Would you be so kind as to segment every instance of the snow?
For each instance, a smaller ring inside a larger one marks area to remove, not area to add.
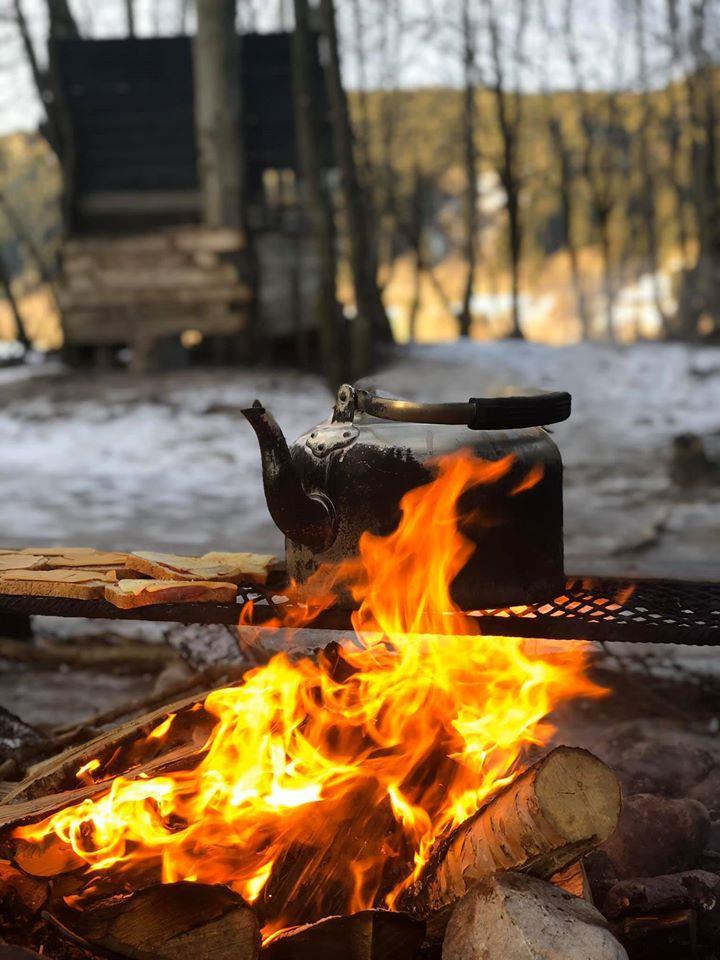
[[[328,415],[333,399],[319,378],[290,371],[236,370],[187,371],[136,378],[124,373],[81,375],[29,367],[31,378],[5,378],[27,368],[0,371],[0,545],[87,544],[103,547],[201,552],[207,549],[282,550],[282,539],[265,509],[256,439],[239,411],[258,397],[272,410],[290,440]],[[720,349],[653,343],[620,346],[585,344],[554,348],[538,344],[507,342],[458,342],[399,350],[370,382],[394,394],[418,399],[451,400],[530,389],[569,389],[574,397],[572,420],[552,428],[565,462],[566,546],[570,570],[590,560],[625,569],[632,563],[682,565],[716,562],[720,530],[720,486],[687,492],[674,488],[666,469],[673,436],[687,431],[720,436]]]

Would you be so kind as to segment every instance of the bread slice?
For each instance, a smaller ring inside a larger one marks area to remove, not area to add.
[[[165,603],[221,602],[233,602],[238,594],[236,584],[229,583],[201,581],[125,579],[105,586],[104,595],[106,600],[120,608],[127,609]]]
[[[15,570],[0,572],[0,594],[11,595],[26,595],[78,599],[101,599],[106,585],[112,580],[113,575],[91,570]]]
[[[53,549],[48,553],[39,548],[24,549],[18,556],[32,556],[38,558],[43,558],[45,567],[51,569],[66,567],[66,568],[109,567],[120,567],[125,566],[128,554],[115,551],[101,551],[89,548],[79,548]]]
[[[43,557],[37,557],[30,555],[25,555],[18,553],[9,552],[0,554],[0,572],[10,570],[31,570],[42,569],[45,565],[45,561]]]
[[[267,580],[269,572],[277,563],[275,556],[244,553],[208,553],[200,557],[193,557],[151,552],[138,551],[129,555],[127,563],[131,568],[154,578],[164,580],[201,580],[206,581],[217,580],[227,582],[264,584]]]

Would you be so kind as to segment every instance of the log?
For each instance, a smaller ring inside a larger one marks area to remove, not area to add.
[[[15,828],[26,824],[38,822],[58,811],[99,795],[108,789],[107,781],[86,783],[81,787],[22,802],[8,803],[0,806],[0,855],[12,860],[24,871],[33,876],[47,877],[74,870],[84,865],[83,861],[76,857],[70,848],[52,833],[40,844],[12,836]],[[175,749],[135,768],[128,774],[129,779],[142,776],[152,776],[179,769],[188,769],[201,757],[202,747],[192,744]]]
[[[77,909],[59,906],[50,914],[61,926],[92,947],[139,960],[255,960],[259,955],[261,941],[258,920],[252,908],[239,896],[223,885],[209,885],[182,881],[177,883],[152,885],[125,897],[116,897]]]
[[[517,870],[546,878],[562,870],[608,838],[616,827],[621,805],[620,787],[614,774],[604,763],[587,751],[578,748],[558,747],[529,768],[487,802],[480,810],[440,842],[419,878],[400,899],[399,906],[423,918],[465,895],[476,882],[501,870]]]
[[[7,916],[10,912],[17,913],[35,914],[44,904],[48,897],[48,889],[46,884],[42,881],[29,876],[17,869],[8,861],[0,860],[0,910],[3,916]]]
[[[696,870],[677,874],[621,881],[614,885],[608,893],[602,905],[602,913],[612,920],[627,916],[649,914],[664,911],[669,912],[687,908],[693,908],[698,915],[715,913],[720,916],[720,876],[703,870]]]
[[[665,912],[625,918],[614,926],[614,932],[626,948],[631,960],[691,960],[696,956],[697,938],[697,925],[695,913],[692,909],[684,909],[669,913]]]
[[[611,932],[603,916],[591,905],[542,880],[516,873],[504,873],[478,883],[455,907],[447,927],[442,953],[442,960],[567,960],[627,960],[627,954]]]
[[[325,918],[315,923],[291,928],[270,939],[263,947],[261,960],[352,960],[413,960],[423,940],[425,925],[407,914],[382,910],[364,910],[348,916],[336,916]]]
[[[201,744],[217,721],[200,709],[206,698],[207,691],[186,697],[146,713],[99,735],[77,747],[72,747],[53,757],[36,765],[28,777],[16,786],[5,802],[11,804],[45,798],[53,794],[74,789],[78,783],[76,772],[94,758],[99,760],[104,779],[129,771],[139,760],[135,751],[136,745],[143,744],[141,760],[149,760],[145,742],[149,733],[174,714],[175,718],[162,742],[162,750],[170,751],[189,742]]]
[[[648,794],[639,794],[625,800],[616,831],[601,847],[601,852],[605,853],[618,880],[673,873],[698,867],[710,833],[710,818],[704,806],[696,800],[686,799],[672,800]]]

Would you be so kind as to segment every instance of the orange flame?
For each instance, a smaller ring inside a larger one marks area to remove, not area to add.
[[[309,608],[314,616],[337,588],[350,589],[357,603],[354,643],[343,649],[333,644],[316,658],[279,655],[247,674],[242,685],[209,693],[203,708],[217,719],[196,768],[143,779],[115,778],[106,793],[58,812],[40,824],[19,828],[15,835],[35,842],[53,833],[97,872],[124,870],[158,872],[164,881],[224,882],[259,907],[267,935],[285,925],[382,904],[391,905],[424,864],[434,840],[473,813],[485,798],[519,771],[527,746],[546,742],[553,730],[546,717],[562,700],[603,693],[586,677],[587,647],[573,642],[546,659],[528,652],[526,640],[477,636],[476,623],[453,605],[449,586],[475,549],[458,530],[457,501],[472,486],[494,482],[509,471],[511,460],[483,463],[464,453],[439,459],[437,478],[403,497],[401,524],[389,537],[362,535],[359,558],[315,575]],[[163,736],[173,721],[170,717],[150,735]],[[519,497],[537,475],[515,489]]]

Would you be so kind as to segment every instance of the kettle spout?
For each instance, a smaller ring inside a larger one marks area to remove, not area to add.
[[[294,465],[283,433],[273,416],[256,400],[252,407],[241,411],[255,432],[260,446],[264,490],[269,511],[274,522],[289,539],[317,551],[327,548],[334,540],[337,530],[335,511],[330,500],[321,494],[306,494]]]

